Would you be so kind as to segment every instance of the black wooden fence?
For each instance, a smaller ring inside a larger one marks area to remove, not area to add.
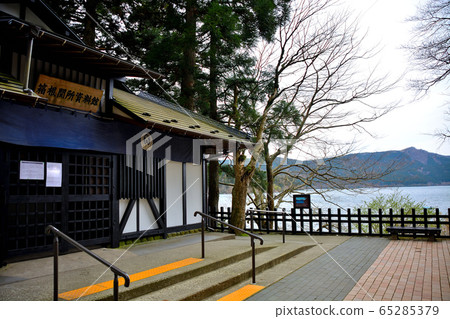
[[[321,234],[326,235],[330,234],[347,235],[365,235],[382,236],[389,235],[385,227],[399,226],[404,227],[436,227],[441,229],[441,238],[450,238],[450,234],[449,230],[450,222],[449,218],[450,212],[450,207],[447,212],[443,213],[436,209],[424,209],[419,211],[413,210],[407,213],[403,208],[399,212],[395,212],[391,209],[387,211],[378,210],[374,211],[370,209],[366,210],[359,209],[355,210],[331,209],[324,210],[320,209],[315,210],[305,209],[292,209],[284,213],[280,211],[275,212],[247,210],[246,215],[246,222],[245,229],[253,232],[266,233],[281,232],[284,228],[287,233],[294,234]],[[219,212],[213,213],[213,216],[223,221],[228,222],[231,214],[231,209],[227,208],[226,210],[222,207]],[[210,225],[214,228],[224,231],[227,228],[222,224]]]

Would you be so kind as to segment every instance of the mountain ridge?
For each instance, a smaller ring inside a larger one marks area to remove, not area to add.
[[[372,165],[377,165],[380,170],[394,164],[398,166],[394,171],[382,178],[372,181],[373,186],[410,186],[443,185],[450,185],[450,156],[442,155],[411,147],[401,150],[396,150],[376,152],[369,152],[355,153],[344,156],[337,160],[331,158],[330,162],[337,161],[339,164],[332,165],[338,167],[340,163],[343,166],[352,165],[357,168],[359,163],[363,163],[369,161],[373,161]]]
[[[382,178],[369,182],[369,185],[376,186],[410,186],[443,185],[450,185],[450,156],[442,155],[411,147],[401,150],[396,150],[373,152],[352,153],[335,159],[322,159],[318,161],[303,161],[302,163],[308,166],[317,167],[321,161],[326,162],[336,171],[353,171],[357,173],[357,169],[363,167],[366,162],[380,171],[394,165],[398,168]],[[287,158],[285,165],[289,166],[298,163],[297,159]],[[283,157],[278,157],[273,164],[274,169],[282,163]],[[260,169],[265,171],[265,164],[261,164]],[[295,173],[295,168],[290,171]]]

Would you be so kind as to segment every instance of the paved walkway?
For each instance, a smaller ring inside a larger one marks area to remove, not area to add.
[[[413,301],[417,300],[428,301],[433,301],[450,300],[450,241],[446,240],[435,242],[418,241],[408,240],[401,240],[397,241],[391,241],[375,262],[361,278],[358,283],[346,297],[345,300],[372,300]]]
[[[373,263],[389,243],[389,239],[383,238],[379,238],[353,237],[342,244],[304,266],[286,277],[254,295],[247,300],[287,301],[300,300],[304,301],[309,300],[325,301],[336,300],[343,300]]]
[[[450,301],[450,240],[440,240],[436,242],[407,239],[393,241],[387,238],[371,237],[353,237],[349,239],[338,236],[319,236],[321,244],[310,249],[263,273],[257,275],[257,282],[265,287],[247,300],[266,300],[270,301],[311,300],[325,301],[340,300],[441,300]],[[116,265],[133,273],[174,262],[181,259],[200,256],[199,238],[200,234],[192,234],[181,237],[134,246],[124,254],[124,249],[98,249],[97,253],[107,260],[118,260]],[[52,300],[52,288],[53,259],[51,257],[10,264],[0,269],[0,300]],[[74,253],[60,256],[60,291],[67,291],[87,285],[98,279],[100,274],[105,272],[105,267],[83,253]],[[213,262],[227,254],[234,255],[238,249],[248,250],[248,241],[245,237],[234,240],[224,240],[209,243],[207,247],[207,259],[201,263]],[[305,236],[295,236],[295,242],[302,245],[310,245],[312,238]],[[227,234],[211,233],[206,238],[211,241],[228,238]],[[267,246],[272,241],[280,243],[280,236],[267,236]],[[276,279],[269,276],[268,272],[277,274]],[[106,276],[109,281],[112,275],[108,272]],[[291,273],[282,279],[283,273]],[[326,248],[327,253],[319,247]]]

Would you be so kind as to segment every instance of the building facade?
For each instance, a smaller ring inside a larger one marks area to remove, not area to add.
[[[44,233],[46,225],[53,225],[84,245],[108,244],[116,248],[121,240],[156,235],[165,236],[169,233],[198,228],[200,221],[193,213],[205,209],[206,193],[206,164],[204,153],[224,153],[248,140],[245,134],[201,116],[147,93],[135,94],[129,91],[123,82],[124,77],[135,77],[160,79],[161,75],[87,46],[52,11],[42,0],[28,1],[0,1],[0,252],[2,261],[31,256],[51,248],[52,238]]]

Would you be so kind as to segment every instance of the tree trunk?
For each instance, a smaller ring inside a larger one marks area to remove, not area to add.
[[[209,55],[209,67],[210,71],[209,80],[209,117],[214,120],[218,121],[217,98],[217,84],[218,80],[217,69],[217,39],[213,31],[211,34],[211,39]],[[219,200],[219,165],[217,161],[213,161],[209,163],[209,191],[208,206],[210,210],[217,211]]]
[[[267,192],[266,196],[267,204],[267,209],[271,211],[274,211],[275,206],[274,201],[274,185],[273,166],[272,168],[273,163],[270,159],[266,158],[266,166],[267,186]]]
[[[243,176],[241,171],[239,179],[236,177],[234,186],[232,192],[232,212],[230,220],[230,224],[231,224],[239,228],[244,229],[245,227],[245,211],[246,205],[247,189],[251,178],[248,176]],[[238,231],[229,231],[234,233],[239,236],[240,232]],[[240,167],[236,170],[243,171],[244,167]]]
[[[190,110],[194,110],[195,106],[194,95],[194,90],[195,78],[194,78],[196,58],[196,23],[197,17],[196,0],[188,0],[186,3],[186,20],[184,34],[184,44],[183,57],[182,72],[181,91],[180,95],[183,106]]]
[[[244,165],[245,161],[245,156],[241,155],[237,154],[237,159],[235,159],[234,171],[235,175],[235,181],[234,186],[232,192],[232,212],[230,220],[230,224],[243,229],[245,228],[245,215],[246,209],[247,191],[252,177],[255,171],[255,162],[251,161],[247,166]],[[235,234],[239,235],[241,233],[236,230]]]
[[[95,47],[95,22],[87,15],[86,14],[84,22],[84,26],[83,41],[88,45],[92,47]],[[87,2],[86,0],[85,7],[86,11],[89,15],[95,19],[97,19],[96,9],[97,3],[97,2],[92,0],[88,0]]]

